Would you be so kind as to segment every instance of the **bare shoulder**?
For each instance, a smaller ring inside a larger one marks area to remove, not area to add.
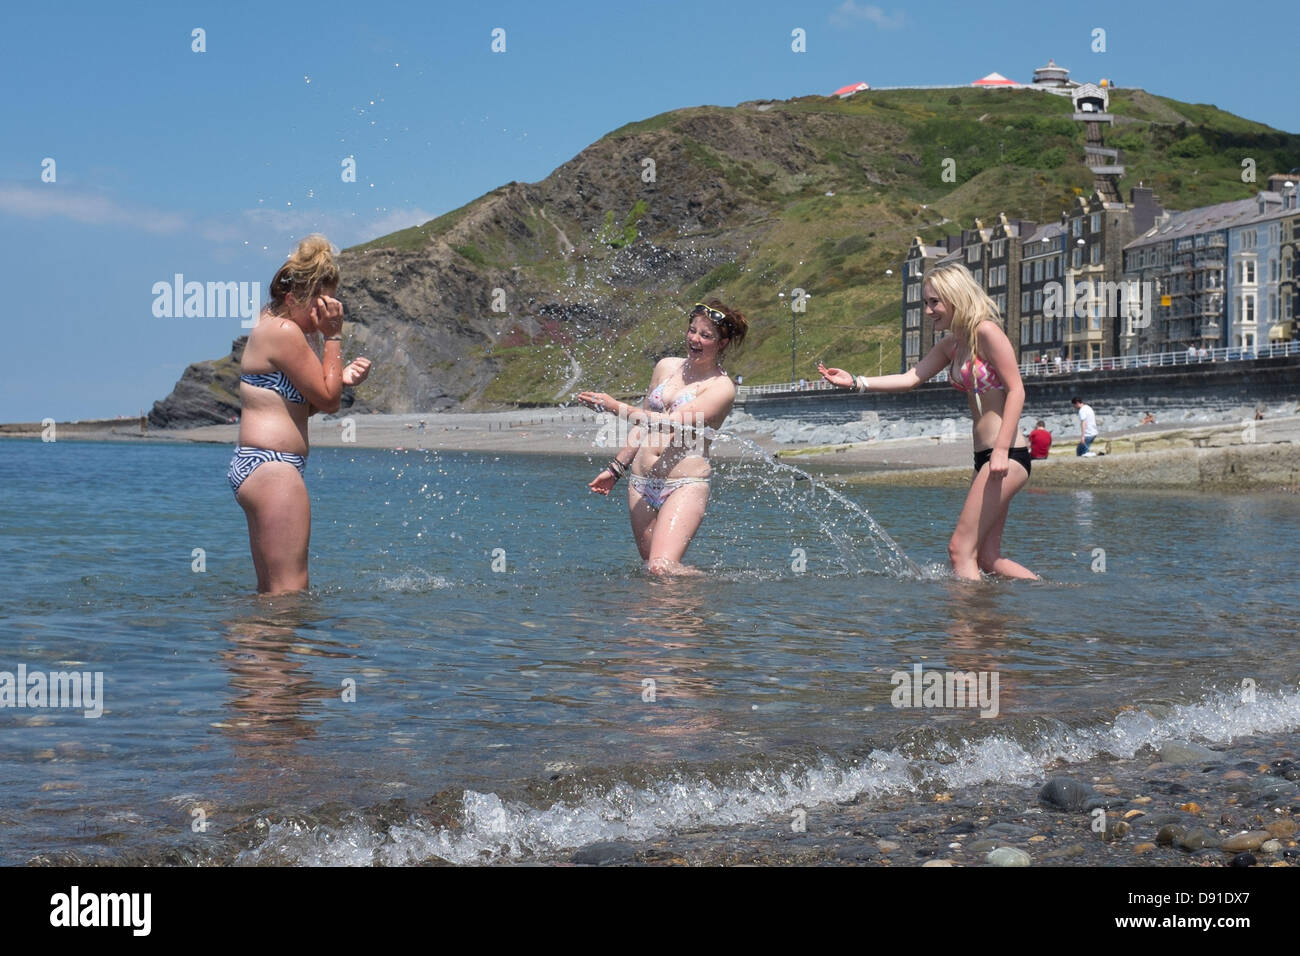
[[[652,374],[652,384],[659,381],[675,372],[685,360],[672,357],[666,357],[659,360],[654,367]]]
[[[982,351],[987,347],[997,346],[1004,343],[1010,345],[1010,339],[996,321],[982,321],[978,326],[976,332]]]

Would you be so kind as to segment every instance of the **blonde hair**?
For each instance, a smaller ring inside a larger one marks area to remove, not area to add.
[[[301,240],[295,250],[277,272],[271,282],[269,308],[273,313],[280,314],[287,296],[291,291],[299,301],[306,302],[316,297],[323,288],[337,289],[340,280],[339,271],[334,259],[334,249],[325,235],[313,234]]]
[[[972,359],[979,359],[977,334],[978,326],[984,321],[994,321],[1001,329],[1001,317],[995,303],[976,281],[968,269],[962,263],[948,263],[925,273],[922,286],[929,284],[937,296],[950,307],[953,316],[951,328],[954,334],[966,340]]]

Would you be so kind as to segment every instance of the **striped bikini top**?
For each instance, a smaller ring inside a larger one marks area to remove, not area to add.
[[[282,371],[277,370],[271,373],[241,374],[241,381],[255,387],[266,388],[276,392],[285,398],[288,402],[298,404],[305,404],[305,399],[299,391]]]
[[[1001,380],[993,367],[979,359],[969,357],[958,371],[950,371],[950,379],[954,388],[964,392],[974,392],[977,396],[990,389],[1006,390],[1006,386]]]

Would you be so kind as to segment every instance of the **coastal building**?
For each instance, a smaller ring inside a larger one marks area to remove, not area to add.
[[[903,265],[903,297],[904,301],[901,358],[901,372],[915,365],[940,337],[934,332],[932,320],[925,314],[922,298],[923,276],[928,270],[941,263],[956,260],[961,248],[961,236],[942,237],[937,245],[926,245],[919,236],[914,237]]]
[[[1069,72],[1067,68],[1056,65],[1053,59],[1049,59],[1048,64],[1039,67],[1034,70],[1032,82],[1032,87],[1054,92],[1059,91],[1067,92],[1073,84],[1069,78]]]
[[[1291,330],[1294,312],[1287,312],[1282,283],[1283,267],[1283,251],[1282,236],[1284,221],[1295,216],[1295,184],[1278,176],[1270,177],[1270,186],[1276,185],[1280,191],[1264,190],[1256,195],[1257,217],[1228,228],[1228,254],[1230,258],[1226,290],[1228,346],[1253,352],[1267,342],[1287,339]]]
[[[1130,347],[1133,352],[1177,352],[1192,347],[1218,348],[1228,344],[1227,315],[1229,230],[1261,216],[1261,206],[1258,197],[1220,203],[1183,212],[1163,213],[1152,226],[1124,246],[1123,276],[1141,282],[1156,298],[1149,324],[1138,330]],[[1249,286],[1257,291],[1257,281]]]
[[[1060,297],[1053,305],[1052,314],[1062,319],[1061,346],[1063,357],[1074,362],[1094,362],[1104,358],[1130,353],[1135,344],[1130,329],[1128,301],[1120,303],[1115,284],[1123,278],[1125,247],[1138,234],[1150,227],[1162,210],[1150,189],[1135,186],[1127,203],[1113,200],[1099,190],[1088,196],[1077,197],[1071,209],[1063,214],[1065,274]]]
[[[1300,176],[1289,174],[1285,176],[1270,177],[1270,189],[1278,191],[1282,198],[1282,206],[1279,263],[1280,276],[1278,286],[1280,314],[1279,321],[1267,332],[1270,342],[1289,341],[1296,338],[1300,321],[1300,211],[1297,200],[1297,191],[1300,186]]]
[[[1015,335],[1007,331],[1018,350],[1021,361],[1040,361],[1045,355],[1049,362],[1063,355],[1062,335],[1064,320],[1058,312],[1048,315],[1044,305],[1051,305],[1048,295],[1053,287],[1061,289],[1065,273],[1066,227],[1060,223],[1041,225],[1020,242],[1018,324]]]
[[[995,303],[1002,318],[1004,330],[1019,353],[1022,317],[1020,298],[1021,281],[1020,268],[1024,239],[1036,230],[1037,224],[1027,220],[1009,219],[1004,213],[1000,213],[989,234],[987,266],[983,286]]]

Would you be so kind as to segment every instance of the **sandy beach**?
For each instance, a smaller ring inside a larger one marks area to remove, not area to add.
[[[1058,435],[1047,460],[1035,462],[1031,481],[1038,487],[1116,487],[1295,492],[1300,486],[1300,415],[1247,423],[1235,422],[1200,426],[1146,427],[1103,433],[1094,445],[1095,458],[1076,458],[1073,435]],[[613,420],[581,408],[546,408],[477,413],[344,415],[312,418],[308,432],[313,447],[356,447],[603,457],[611,450],[598,444]],[[971,445],[965,437],[946,441],[935,437],[890,439],[826,446],[779,444],[766,435],[741,436],[770,454],[813,473],[851,483],[921,486],[962,486],[970,480]],[[78,439],[200,442],[235,445],[238,434],[237,423],[142,433],[135,419],[58,424],[57,437]],[[0,437],[41,437],[40,424],[0,425]],[[741,453],[741,446],[716,441],[712,454],[721,461]]]
[[[1058,436],[1048,459],[1034,463],[1032,482],[1039,487],[1115,487],[1295,492],[1300,486],[1300,415],[1244,424],[1238,422],[1196,427],[1146,427],[1103,434],[1094,445],[1095,458],[1076,458],[1073,435]],[[460,451],[603,457],[610,451],[599,444],[613,419],[579,408],[548,408],[502,412],[344,415],[312,418],[308,434],[313,447],[358,447],[403,450]],[[947,441],[935,437],[891,439],[826,446],[780,444],[765,435],[749,435],[744,440],[806,471],[849,483],[921,486],[961,486],[969,482],[971,449],[965,437]],[[235,445],[238,434],[237,423],[183,429],[142,431],[134,419],[58,423],[55,435],[64,439],[177,441]],[[0,437],[33,438],[42,436],[40,423],[0,425]],[[721,461],[740,454],[742,447],[716,441],[712,454]]]

